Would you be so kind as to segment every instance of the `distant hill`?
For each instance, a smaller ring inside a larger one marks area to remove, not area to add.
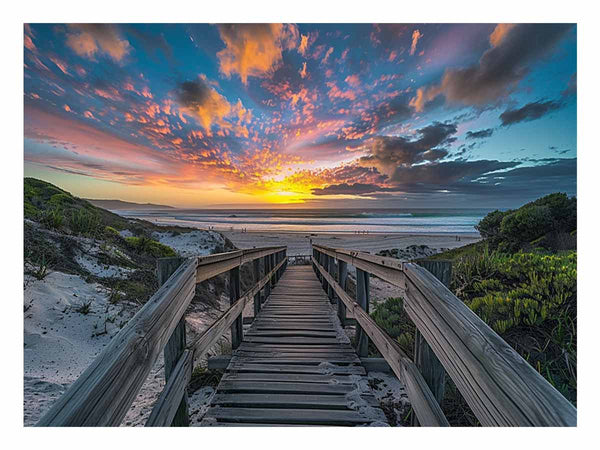
[[[173,209],[177,209],[170,206],[147,203],[143,204],[118,200],[107,200],[85,199],[85,200],[98,207],[110,210],[152,210]]]

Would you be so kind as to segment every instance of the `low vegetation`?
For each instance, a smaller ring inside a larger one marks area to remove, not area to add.
[[[453,266],[450,290],[493,329],[558,390],[576,406],[577,401],[577,278],[576,223],[576,199],[562,194],[551,194],[515,210],[501,212],[495,211],[487,215],[476,227],[484,237],[482,241],[433,256],[428,259],[453,261]],[[403,298],[394,298],[382,303],[372,314],[373,319],[394,338],[409,356],[413,354],[415,328],[403,309]],[[478,425],[477,420],[449,377],[442,407],[452,425]]]

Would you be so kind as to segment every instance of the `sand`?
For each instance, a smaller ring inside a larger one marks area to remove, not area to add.
[[[256,247],[286,245],[288,249],[288,255],[310,255],[310,240],[315,243],[331,247],[359,250],[371,253],[375,253],[381,250],[395,248],[402,248],[412,245],[426,245],[437,249],[445,248],[449,249],[469,244],[481,240],[479,234],[461,234],[459,242],[456,235],[439,235],[392,233],[373,233],[365,234],[343,233],[317,233],[299,232],[221,231],[221,233],[231,240],[236,247],[245,249]]]

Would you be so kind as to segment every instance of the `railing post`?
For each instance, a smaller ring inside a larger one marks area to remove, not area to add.
[[[320,263],[326,270],[328,266],[328,260],[329,256],[323,253],[321,253],[321,259]],[[327,281],[325,277],[322,277],[322,285],[323,289],[327,292]]]
[[[357,282],[356,285],[356,301],[365,312],[369,313],[369,273],[357,268],[356,273]],[[356,328],[357,354],[361,357],[368,357],[368,336],[357,323]]]
[[[347,276],[347,263],[338,259],[338,282],[344,291],[345,291]],[[346,319],[346,307],[342,300],[338,300],[338,316],[342,327],[345,327]]]
[[[328,257],[328,261],[327,270],[330,276],[331,275],[335,280],[335,259],[332,257]],[[327,293],[331,303],[335,303],[335,293],[331,284],[328,284],[328,289]]]
[[[271,269],[270,266],[270,256],[268,255],[263,257],[263,263],[265,272],[265,276],[269,273]],[[271,289],[271,285],[270,281],[268,282],[267,282],[264,288],[264,292],[263,301],[266,301],[270,294]]]
[[[186,337],[185,316],[182,316],[177,326],[174,330],[164,349],[164,365],[165,379],[167,382],[170,376],[178,362],[186,347]],[[162,286],[185,260],[185,258],[177,257],[172,258],[165,258],[157,259],[157,266],[156,270],[159,286]],[[186,389],[171,426],[189,426],[188,398]]]
[[[441,363],[418,329],[415,334],[414,361],[438,403],[441,405],[444,396],[445,386],[445,370]],[[448,261],[422,261],[419,264],[430,272],[443,283],[446,287],[450,286],[452,263]]]
[[[270,256],[269,254],[270,264],[270,270],[274,270],[273,269],[275,266],[275,256],[276,255],[272,254]],[[275,282],[276,284],[275,277],[277,275],[273,274],[270,279],[270,283],[271,289],[275,287]]]
[[[260,280],[260,260],[261,259],[257,258],[253,260],[253,265],[254,283],[257,284]],[[260,291],[255,294],[253,301],[254,305],[254,318],[255,320],[260,311],[261,307]]]
[[[240,296],[240,267],[238,266],[229,270],[229,283],[230,301],[230,305],[236,304]],[[232,349],[234,350],[238,348],[243,338],[243,312],[241,312],[237,319],[233,323],[231,326],[231,339]]]

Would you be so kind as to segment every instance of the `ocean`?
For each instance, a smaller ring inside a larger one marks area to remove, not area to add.
[[[119,215],[138,218],[165,225],[176,225],[207,229],[211,227],[216,230],[239,230],[244,228],[248,231],[291,231],[314,232],[354,232],[387,233],[396,232],[420,234],[454,234],[477,233],[474,227],[490,210],[486,209],[315,209],[298,209],[196,210],[171,209],[167,210],[137,210],[133,211],[115,210]]]

